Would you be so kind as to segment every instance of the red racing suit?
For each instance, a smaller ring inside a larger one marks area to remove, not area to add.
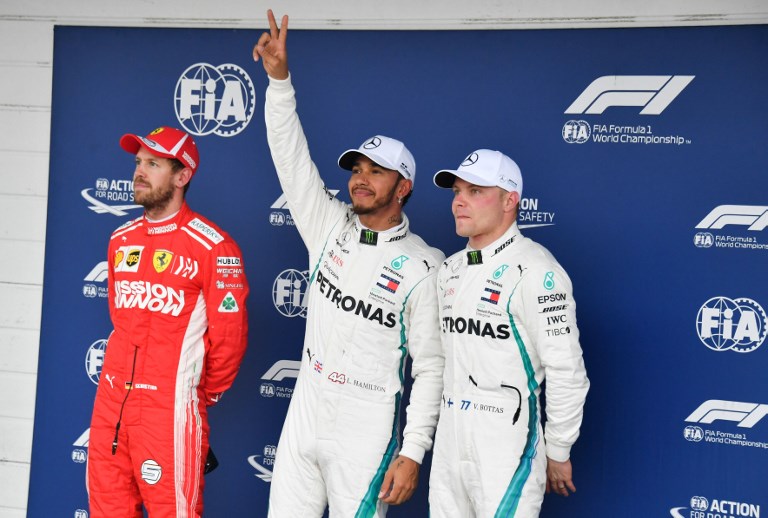
[[[109,308],[114,329],[108,341],[91,422],[87,476],[91,517],[142,517],[142,503],[152,518],[201,516],[202,511],[203,469],[208,450],[207,406],[214,404],[233,382],[246,349],[247,337],[246,299],[248,291],[241,251],[235,242],[217,226],[191,210],[185,203],[176,215],[160,222],[151,222],[143,216],[122,226],[112,234],[108,250]]]

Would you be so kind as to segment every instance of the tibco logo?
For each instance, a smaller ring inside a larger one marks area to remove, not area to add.
[[[308,280],[309,272],[292,269],[288,269],[283,271],[278,275],[273,284],[273,302],[276,309],[283,315],[287,317],[292,317],[299,316],[306,318],[307,307],[306,306],[306,298],[308,286]]]
[[[640,111],[641,115],[660,115],[696,76],[679,76],[660,75],[658,76],[603,76],[594,80],[566,110],[565,114],[601,114],[608,108],[614,106],[639,106],[644,108]]]
[[[198,136],[213,134],[224,137],[232,137],[244,130],[253,115],[255,106],[255,90],[252,82],[246,71],[234,64],[224,64],[217,67],[207,63],[197,63],[187,68],[182,74],[177,83],[174,96],[176,114],[179,122],[189,133]]]

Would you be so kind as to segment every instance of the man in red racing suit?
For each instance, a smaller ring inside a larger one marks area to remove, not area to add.
[[[163,126],[146,137],[124,135],[120,146],[137,157],[134,178],[135,201],[146,208],[143,216],[122,226],[112,234],[108,248],[109,308],[114,329],[109,338],[91,422],[87,478],[91,517],[142,517],[142,503],[151,517],[196,517],[202,514],[203,467],[209,450],[207,410],[233,382],[245,351],[247,340],[246,300],[248,289],[241,252],[236,243],[216,225],[189,209],[183,196],[200,159],[191,137],[179,130]]]

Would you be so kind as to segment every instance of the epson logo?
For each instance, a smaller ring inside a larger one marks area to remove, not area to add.
[[[593,81],[565,111],[566,114],[602,114],[607,108],[616,106],[641,107],[640,115],[660,115],[696,76],[677,75],[673,76],[665,75],[648,76],[602,76]],[[581,135],[569,136],[575,141],[582,140]]]
[[[692,413],[684,420],[688,422],[710,424],[716,421],[727,421],[736,422],[738,427],[743,428],[752,428],[768,414],[768,405],[762,404],[728,401],[724,400],[708,400],[703,403]]]
[[[538,303],[541,304],[566,300],[566,294],[562,293],[555,293],[547,295],[539,296]]]

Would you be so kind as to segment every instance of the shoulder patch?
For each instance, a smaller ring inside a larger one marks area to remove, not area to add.
[[[202,221],[198,218],[191,219],[187,225],[191,228],[195,230],[204,236],[215,244],[218,244],[224,240],[224,238],[220,233],[210,226]]]
[[[116,228],[113,232],[113,233],[124,229],[138,222],[143,219],[143,216],[136,218],[128,221]]]
[[[127,222],[122,225],[113,231],[111,235],[110,240],[112,240],[126,233],[134,230],[143,226],[143,217],[140,217],[133,220]]]

